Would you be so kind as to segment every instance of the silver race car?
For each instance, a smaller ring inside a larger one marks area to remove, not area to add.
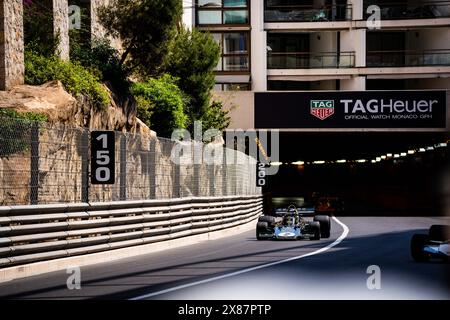
[[[450,236],[450,226],[444,225],[432,225],[429,230],[428,234],[414,234],[411,240],[410,246],[411,254],[412,258],[416,261],[421,262],[427,261],[433,258],[449,260],[450,252],[449,242]]]
[[[286,208],[279,208],[275,210],[275,216],[264,215],[259,218],[256,229],[256,238],[259,240],[269,239],[288,240],[308,239],[315,240],[319,240],[322,238],[329,238],[331,225],[329,216],[321,215],[314,216],[313,220],[309,221],[304,218],[302,213],[303,211],[294,205],[291,205]]]

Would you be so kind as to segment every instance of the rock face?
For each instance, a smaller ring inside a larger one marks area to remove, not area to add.
[[[134,102],[130,100],[121,101],[119,107],[116,102],[117,100],[110,91],[111,103],[105,110],[99,110],[94,107],[83,97],[76,99],[71,95],[67,93],[59,81],[55,81],[39,86],[19,85],[6,92],[0,92],[0,108],[11,108],[21,112],[34,112],[43,114],[47,116],[50,123],[59,123],[72,126],[85,127],[93,130],[97,129],[112,130],[126,132],[137,133],[154,137],[155,133],[152,131],[136,117],[136,106]]]

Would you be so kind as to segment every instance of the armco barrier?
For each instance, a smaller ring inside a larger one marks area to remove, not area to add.
[[[22,206],[0,206],[0,268],[5,267],[122,248],[152,243],[229,228],[252,221],[262,214],[263,206],[261,196],[241,196],[211,197],[112,202]]]

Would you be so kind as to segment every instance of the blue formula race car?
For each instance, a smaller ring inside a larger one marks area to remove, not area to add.
[[[256,238],[259,240],[271,239],[284,240],[297,240],[302,239],[319,240],[322,238],[329,238],[331,229],[330,218],[324,215],[317,215],[310,221],[303,217],[302,210],[297,208],[295,205],[290,205],[286,208],[278,208],[275,212],[275,216],[264,215],[259,217],[256,229]]]
[[[449,241],[450,237],[450,226],[444,225],[432,225],[429,230],[427,234],[414,234],[411,240],[410,245],[411,255],[414,260],[418,262],[423,262],[427,261],[431,259],[439,259],[449,261],[450,251]]]

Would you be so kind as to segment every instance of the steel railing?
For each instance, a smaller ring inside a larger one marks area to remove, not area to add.
[[[271,5],[265,0],[265,22],[316,22],[339,21],[352,20],[352,4],[333,5],[329,5],[317,7],[310,5]]]
[[[366,58],[366,67],[402,67],[425,66],[450,66],[450,49],[443,49],[441,50],[425,50],[419,51],[415,50],[407,51],[409,50],[387,51],[368,51]]]
[[[325,68],[350,68],[355,66],[355,52],[320,52],[316,53],[304,52],[269,52],[267,59],[268,69],[302,69]]]
[[[197,197],[178,199],[113,202],[81,203],[29,206],[0,206],[0,268],[10,266],[110,250],[152,243],[221,230],[249,222],[257,218],[262,212],[262,196],[252,196]]]

